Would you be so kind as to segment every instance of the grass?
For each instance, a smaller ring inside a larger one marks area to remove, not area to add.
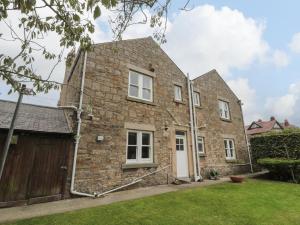
[[[300,185],[278,182],[248,179],[245,183],[239,184],[227,183],[206,187],[184,190],[136,200],[115,203],[110,205],[86,209],[65,213],[25,220],[18,221],[11,224],[20,225],[37,225],[41,224],[62,225],[77,225],[81,224],[98,225],[120,224],[163,225],[189,224],[218,225],[293,225],[300,225]]]

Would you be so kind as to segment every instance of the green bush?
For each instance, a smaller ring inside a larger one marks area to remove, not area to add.
[[[293,182],[299,182],[300,180],[300,159],[296,159],[276,158],[264,158],[256,160],[258,161],[256,162],[263,167],[269,170],[272,178],[287,181],[285,180],[290,180]]]
[[[268,134],[251,138],[250,141],[253,160],[255,163],[257,159],[266,158],[283,158],[300,159],[300,134],[299,129],[294,129],[292,130],[287,130],[283,132],[275,132],[277,133],[272,132]]]

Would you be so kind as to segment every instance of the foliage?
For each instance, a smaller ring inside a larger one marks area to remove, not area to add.
[[[48,92],[51,88],[58,89],[61,84],[50,79],[54,69],[62,60],[64,49],[73,48],[79,45],[82,50],[91,50],[92,42],[91,36],[95,30],[94,20],[101,16],[102,9],[107,9],[114,13],[113,18],[108,21],[112,26],[115,41],[121,39],[123,33],[127,27],[136,23],[146,23],[149,15],[144,12],[147,9],[150,13],[150,26],[159,28],[153,36],[163,44],[165,41],[166,20],[169,6],[171,0],[138,0],[132,1],[110,0],[89,0],[85,1],[73,0],[66,0],[62,1],[56,0],[0,0],[0,23],[6,27],[10,31],[3,33],[0,31],[0,42],[14,41],[15,46],[19,45],[19,52],[13,56],[6,54],[0,53],[0,79],[3,79],[7,84],[11,86],[11,91],[21,91],[21,83],[32,83],[34,92]],[[45,71],[46,77],[36,73],[34,63],[37,53],[41,54],[44,60],[56,60],[57,62],[50,71]],[[51,32],[59,36],[59,44],[62,50],[59,54],[51,52],[51,49],[40,42]],[[16,12],[19,12],[18,24],[10,24],[9,18],[14,17]],[[142,21],[132,22],[133,18],[138,12],[145,16]],[[66,60],[69,65],[74,56],[74,52]],[[187,1],[183,9],[186,7],[189,1]]]
[[[98,225],[103,224],[108,225],[117,224],[172,225],[187,224],[210,225],[231,225],[236,224],[241,225],[260,224],[269,225],[273,224],[280,225],[294,225],[299,224],[300,218],[300,204],[299,185],[280,182],[261,181],[249,179],[243,183],[238,185],[231,183],[218,184],[206,187],[196,188],[180,191],[168,193],[140,199],[116,203],[109,205],[85,209],[53,215],[18,221],[11,224],[20,225],[41,225],[54,224],[65,225],[69,224],[76,225],[91,224]]]
[[[270,167],[274,166],[283,167],[292,167],[299,166],[300,164],[300,159],[296,160],[292,159],[278,158],[262,158],[257,160],[257,163],[261,165]]]
[[[287,180],[291,180],[296,183],[299,182],[296,180],[300,180],[300,159],[296,159],[276,158],[263,158],[257,160],[257,163],[262,166],[266,168],[270,171],[271,175],[272,178],[281,180],[285,181]]]
[[[208,175],[209,179],[215,180],[218,179],[220,174],[219,173],[215,168],[211,168],[210,170],[209,168]]]
[[[258,159],[263,158],[283,158],[300,159],[300,133],[298,129],[288,130],[284,132],[280,132],[254,137],[250,139],[252,155],[254,162]]]

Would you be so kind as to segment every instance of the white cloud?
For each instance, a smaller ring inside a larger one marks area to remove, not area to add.
[[[272,60],[275,66],[278,67],[284,67],[288,65],[289,63],[289,59],[287,54],[283,51],[279,50],[275,50],[273,54],[273,56]]]
[[[171,28],[167,34],[168,43],[164,47],[168,53],[172,56],[177,64],[186,72],[190,72],[193,76],[201,74],[215,68],[222,74],[225,75],[229,73],[232,68],[244,68],[248,66],[256,60],[260,61],[265,58],[269,50],[267,42],[263,39],[264,23],[255,21],[254,19],[245,17],[242,12],[225,7],[218,9],[210,5],[197,6],[192,10],[187,12],[183,11],[174,17]]]
[[[245,123],[248,124],[255,120],[257,120],[262,117],[262,112],[259,112],[259,108],[258,106],[259,102],[257,100],[256,91],[249,84],[249,80],[246,78],[237,78],[237,79],[226,81],[229,86],[242,102],[243,104],[243,110]]]
[[[298,123],[300,122],[300,116],[299,118],[300,108],[300,82],[296,83],[294,83],[289,86],[288,93],[282,96],[276,97],[271,97],[267,99],[265,106],[266,110],[270,115],[274,115],[277,119],[282,120],[286,118],[290,119],[295,122]]]
[[[289,46],[291,50],[292,51],[296,53],[300,53],[300,32],[295,34],[294,34],[290,43],[289,42]]]

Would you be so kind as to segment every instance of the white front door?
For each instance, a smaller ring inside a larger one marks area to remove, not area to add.
[[[176,149],[177,167],[177,177],[180,178],[187,178],[188,176],[188,160],[187,153],[186,140],[186,136],[184,132],[176,132]]]

